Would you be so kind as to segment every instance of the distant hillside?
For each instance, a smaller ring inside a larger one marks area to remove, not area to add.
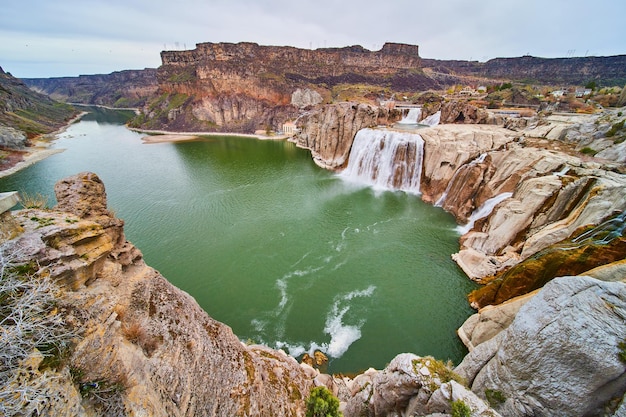
[[[46,95],[33,91],[20,80],[5,72],[0,67],[0,126],[12,127],[25,133],[28,138],[51,132],[66,124],[68,120],[77,113],[73,107],[67,104],[56,102]]]
[[[422,65],[438,73],[480,77],[537,84],[558,85],[584,85],[593,80],[599,86],[622,86],[626,84],[626,55],[604,57],[545,58],[529,56],[513,58],[496,58],[483,63],[476,61],[466,61],[422,59]]]
[[[145,104],[147,98],[156,92],[158,87],[156,75],[157,69],[148,69],[141,70],[125,70],[103,75],[82,75],[78,77],[64,77],[23,80],[28,86],[35,90],[48,95],[55,100],[73,103],[103,105],[117,107],[139,107]]]

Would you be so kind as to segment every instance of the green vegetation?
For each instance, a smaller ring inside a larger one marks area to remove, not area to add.
[[[425,366],[430,371],[432,375],[440,379],[440,383],[446,383],[451,381],[455,381],[462,385],[466,385],[466,381],[452,370],[453,366],[451,361],[444,362],[431,357],[423,357],[425,358],[416,359],[412,362],[414,371],[417,375],[421,366]],[[438,387],[434,380],[429,388],[434,392]]]
[[[10,74],[0,73],[0,125],[12,127],[25,132],[27,137],[31,138],[45,133],[49,133],[65,124],[77,112],[72,106],[62,103],[55,102],[48,97],[31,90],[19,80],[14,78]]]
[[[596,81],[592,80],[593,81],[589,81],[585,86],[585,88],[593,90],[596,90],[597,86],[597,85]]]
[[[625,119],[612,125],[608,132],[606,134],[607,137],[612,137],[614,136],[620,131],[624,128],[624,124],[626,120],[626,119]]]
[[[457,401],[452,402],[451,410],[452,412],[452,416],[455,417],[470,417],[472,411],[470,407],[461,400],[457,400]]]
[[[580,149],[580,152],[586,155],[590,155],[591,156],[595,155],[598,152],[592,148],[588,147],[583,147],[585,148]]]
[[[172,74],[168,77],[168,81],[174,83],[182,83],[195,81],[197,78],[194,68],[184,67],[178,70],[181,72],[176,72]]]
[[[312,389],[310,395],[306,401],[306,417],[339,417],[344,415],[339,410],[339,401],[325,386],[319,386]]]
[[[506,397],[505,396],[502,392],[498,390],[486,389],[485,391],[485,395],[488,402],[489,402],[490,406],[494,407],[498,406],[502,404],[506,401]]]

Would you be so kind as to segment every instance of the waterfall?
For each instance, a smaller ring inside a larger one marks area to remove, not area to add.
[[[462,235],[468,232],[473,228],[476,221],[485,217],[489,216],[497,204],[498,204],[506,199],[511,197],[514,194],[510,192],[506,192],[498,195],[487,200],[477,209],[472,213],[469,219],[467,224],[464,226],[458,226],[457,229]]]
[[[427,117],[420,122],[421,124],[426,125],[432,127],[437,125],[440,123],[441,115],[441,111],[439,111]]]
[[[444,192],[434,205],[434,206],[438,207],[442,207],[453,184],[460,172],[468,168],[476,165],[480,163],[485,162],[484,161],[488,153],[483,153],[479,155],[479,156],[468,163],[464,164],[456,170],[448,184]]]
[[[358,131],[353,143],[349,157],[348,167],[340,175],[346,180],[372,186],[376,188],[396,190],[419,194],[423,155],[423,139],[418,134],[388,130],[368,129]]]
[[[421,108],[411,108],[408,112],[408,114],[401,119],[398,123],[401,124],[416,124],[418,123],[421,116]]]

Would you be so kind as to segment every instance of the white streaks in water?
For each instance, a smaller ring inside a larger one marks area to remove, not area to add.
[[[324,332],[330,335],[331,339],[326,350],[327,354],[334,358],[341,357],[356,340],[360,339],[361,335],[361,328],[365,322],[365,319],[360,319],[357,324],[346,324],[343,320],[346,313],[350,310],[351,306],[349,302],[358,297],[371,297],[376,287],[373,285],[364,290],[351,292],[336,298],[326,318]]]

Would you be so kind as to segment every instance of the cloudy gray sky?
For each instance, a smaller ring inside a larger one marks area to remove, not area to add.
[[[626,1],[622,0],[428,0],[305,0],[3,0],[0,9],[0,67],[20,78],[35,77],[72,76],[158,66],[162,49],[192,49],[196,43],[249,41],[265,45],[286,45],[304,48],[339,47],[359,44],[370,50],[379,50],[385,42],[418,44],[423,58],[477,60],[483,61],[497,57],[513,57],[527,54],[544,57],[626,54]]]

